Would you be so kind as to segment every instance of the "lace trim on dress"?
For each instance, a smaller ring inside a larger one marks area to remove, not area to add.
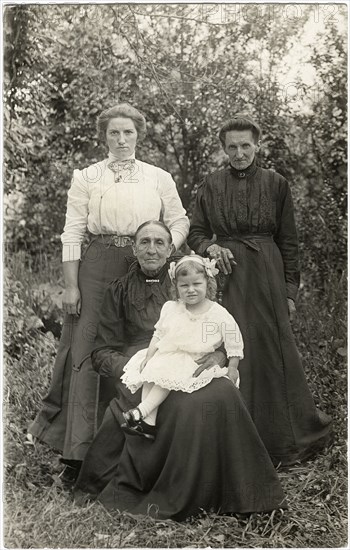
[[[157,380],[152,380],[151,377],[144,377],[141,383],[148,382],[153,383],[167,389],[171,391],[182,391],[187,393],[191,393],[198,390],[203,387],[207,385],[215,378],[221,378],[227,376],[228,370],[226,367],[222,368],[218,366],[213,366],[208,372],[208,376],[204,378],[193,378],[193,382],[189,383],[188,379],[184,380],[176,380],[157,376]]]

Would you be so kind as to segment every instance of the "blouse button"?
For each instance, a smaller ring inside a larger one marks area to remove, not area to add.
[[[244,178],[245,177],[245,173],[243,172],[239,172],[239,174],[238,174],[240,178]]]

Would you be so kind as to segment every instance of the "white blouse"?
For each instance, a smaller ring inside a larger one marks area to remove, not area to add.
[[[74,170],[71,187],[68,193],[68,198],[65,227],[61,239],[63,246],[63,261],[79,260],[81,256],[81,244],[87,229],[91,234],[111,234],[123,236],[133,236],[140,225],[149,220],[161,219],[170,228],[174,245],[177,249],[184,243],[189,231],[189,222],[177,191],[175,182],[169,173],[158,167],[137,160],[126,168],[121,167],[117,175],[119,181],[115,181],[115,174],[107,165],[113,161],[114,157],[110,154],[108,158],[81,170]]]

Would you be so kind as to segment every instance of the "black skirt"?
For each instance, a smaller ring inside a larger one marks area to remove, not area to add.
[[[170,518],[181,521],[202,511],[224,513],[240,513],[263,512],[286,507],[283,491],[272,463],[238,391],[228,379],[215,379],[207,386],[191,394],[172,391],[159,408],[157,420],[157,434],[154,442],[138,436],[125,435],[119,427],[123,420],[120,408],[116,399],[111,402],[101,426],[85,458],[75,489],[76,496],[86,493],[102,502],[106,507],[137,514],[147,514],[160,518]]]
[[[223,246],[231,249],[237,261],[223,291],[223,304],[236,320],[242,333],[244,344],[244,359],[239,363],[240,379],[240,390],[261,438],[275,463],[289,465],[308,458],[328,442],[331,430],[331,419],[324,413],[316,408],[313,398],[309,389],[289,319],[284,269],[280,250],[272,239],[263,239],[258,236],[256,242],[257,250],[240,242],[228,241],[218,242]]]
[[[90,356],[93,349],[101,304],[108,282],[127,273],[128,267],[127,257],[133,256],[131,245],[121,248],[92,239],[83,256],[79,268],[79,286],[82,304],[80,316],[66,315],[48,394],[43,400],[42,406],[33,423],[29,426],[28,431],[40,440],[61,451],[65,459],[82,460],[95,434],[110,400],[115,394],[114,388],[100,387],[99,377],[92,367]]]

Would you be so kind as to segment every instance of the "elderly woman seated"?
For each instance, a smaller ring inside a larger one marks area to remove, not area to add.
[[[95,350],[92,355],[93,364],[104,382],[116,387],[117,396],[111,401],[99,430],[85,458],[75,489],[76,495],[85,493],[101,502],[107,507],[136,514],[149,514],[156,517],[183,520],[204,510],[225,513],[263,512],[286,507],[283,492],[273,465],[251,419],[238,390],[228,378],[217,378],[201,389],[191,394],[173,390],[159,408],[157,419],[157,433],[155,441],[126,433],[120,428],[124,421],[123,412],[139,403],[140,395],[130,393],[120,380],[124,365],[139,350],[148,346],[162,307],[169,298],[170,282],[167,263],[171,250],[171,233],[161,222],[153,221],[141,225],[136,232],[134,251],[137,259],[130,267],[128,274],[110,284],[104,298]],[[226,358],[221,350],[201,359],[198,372],[215,364],[225,365]]]

